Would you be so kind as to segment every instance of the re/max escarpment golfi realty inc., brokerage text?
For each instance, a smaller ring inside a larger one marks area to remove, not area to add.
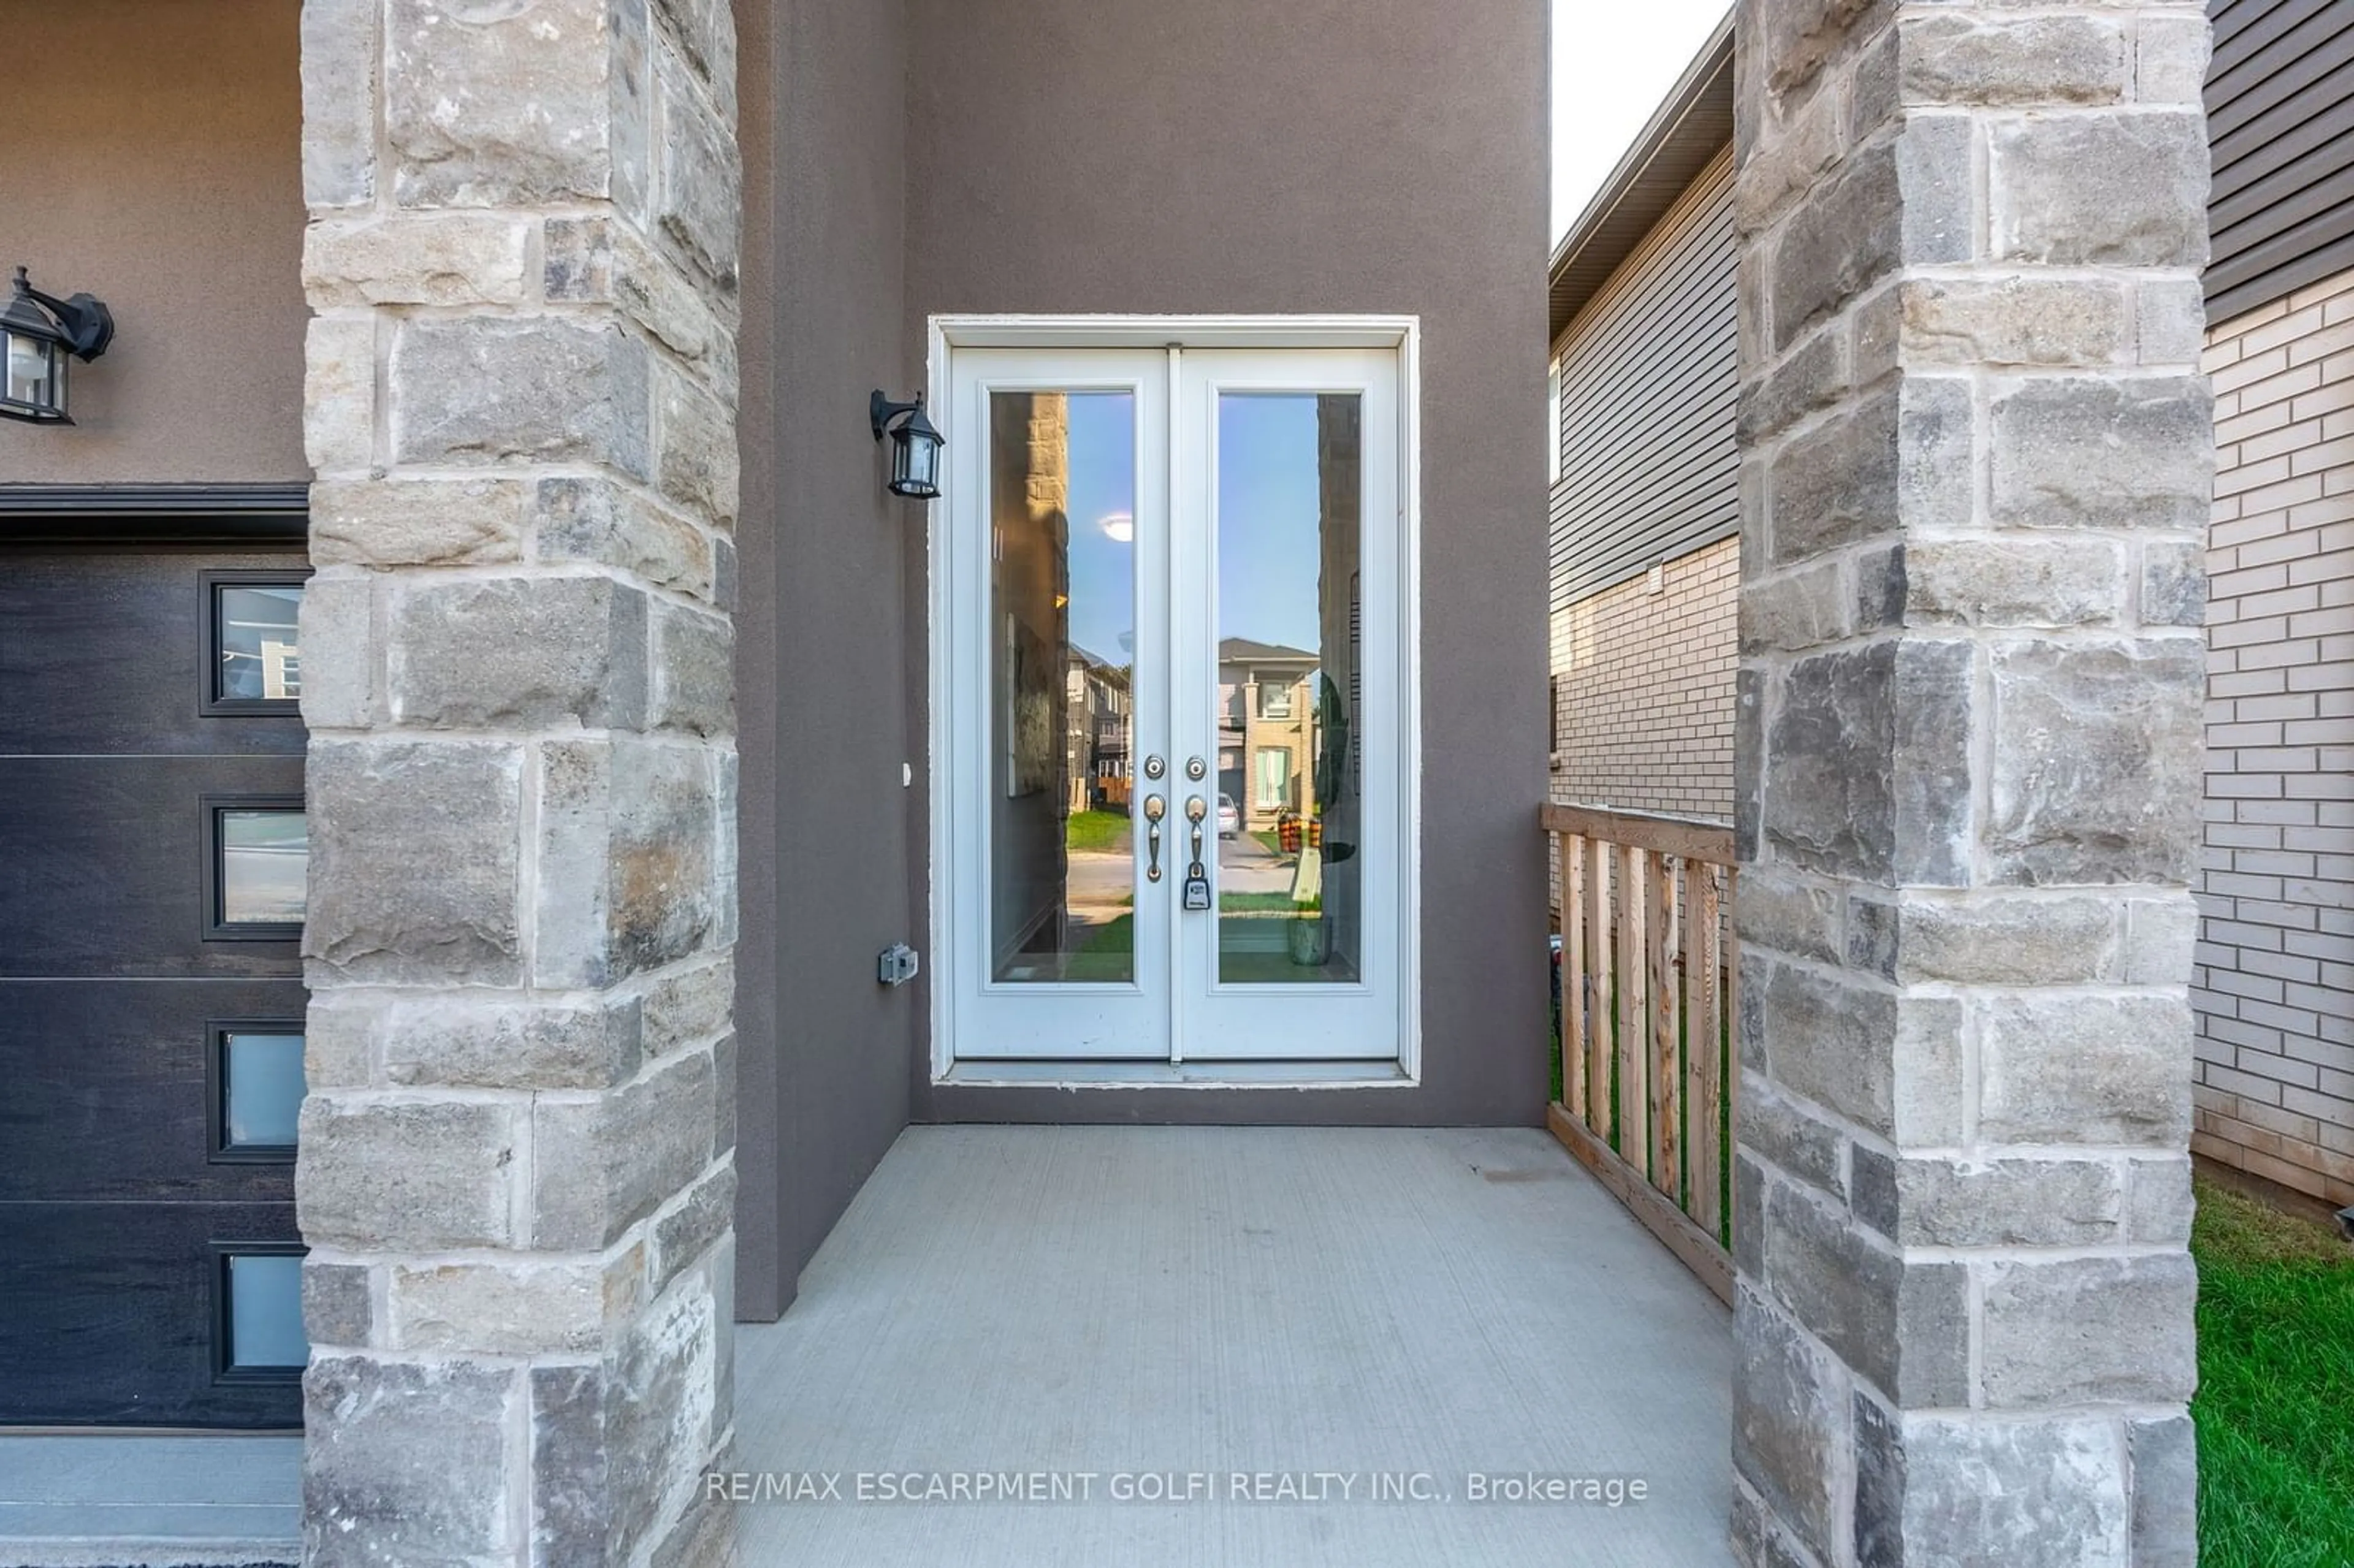
[[[1176,1504],[1219,1502],[1258,1504],[1442,1503],[1511,1503],[1617,1507],[1647,1501],[1651,1489],[1643,1477],[1478,1470],[1447,1475],[1414,1470],[1070,1470],[812,1471],[715,1471],[705,1474],[706,1496],[746,1504],[911,1503],[981,1504],[1086,1502]]]

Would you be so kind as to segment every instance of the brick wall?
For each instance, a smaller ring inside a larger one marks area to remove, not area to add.
[[[2220,453],[2210,552],[2208,766],[2201,939],[2192,994],[2198,1020],[2195,1150],[2338,1203],[2354,1203],[2354,270],[2220,324],[2211,332],[2206,364],[2213,376]]]
[[[1727,538],[1665,564],[1663,589],[1652,591],[1648,574],[1606,589],[1553,614],[1551,666],[1555,692],[1552,798],[1560,801],[1729,819],[1733,810],[1734,708],[1740,541]]]

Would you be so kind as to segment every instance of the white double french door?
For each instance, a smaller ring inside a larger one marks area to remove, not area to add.
[[[934,508],[936,939],[946,1060],[1398,1061],[1405,1038],[1410,890],[1405,703],[1412,670],[1405,634],[1398,354],[1379,348],[954,348],[945,361],[946,499]]]

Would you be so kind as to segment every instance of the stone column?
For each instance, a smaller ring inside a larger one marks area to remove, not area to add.
[[[297,1177],[312,1359],[306,1378],[305,1556],[310,1564],[712,1563],[726,1550],[728,1516],[703,1503],[702,1472],[729,1443],[735,893],[732,632],[738,178],[732,16],[721,0],[311,0],[303,6],[309,457],[313,468],[311,583],[302,620],[311,831],[309,1077]]]
[[[1853,0],[1743,0],[1738,62],[1744,535],[1737,822],[1742,860],[1735,1544],[1751,1564],[2190,1564],[2194,1557],[2190,1166],[2191,874],[2200,807],[2201,547],[2212,458],[2208,391],[2199,373],[2207,164],[2200,93],[2208,33],[2196,0],[2009,6]]]

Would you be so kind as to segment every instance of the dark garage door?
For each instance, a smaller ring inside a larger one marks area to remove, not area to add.
[[[300,553],[246,548],[0,546],[0,1424],[255,1427],[298,1425],[301,1342],[292,1161],[304,1002],[298,952],[306,857],[295,612],[304,570]]]

